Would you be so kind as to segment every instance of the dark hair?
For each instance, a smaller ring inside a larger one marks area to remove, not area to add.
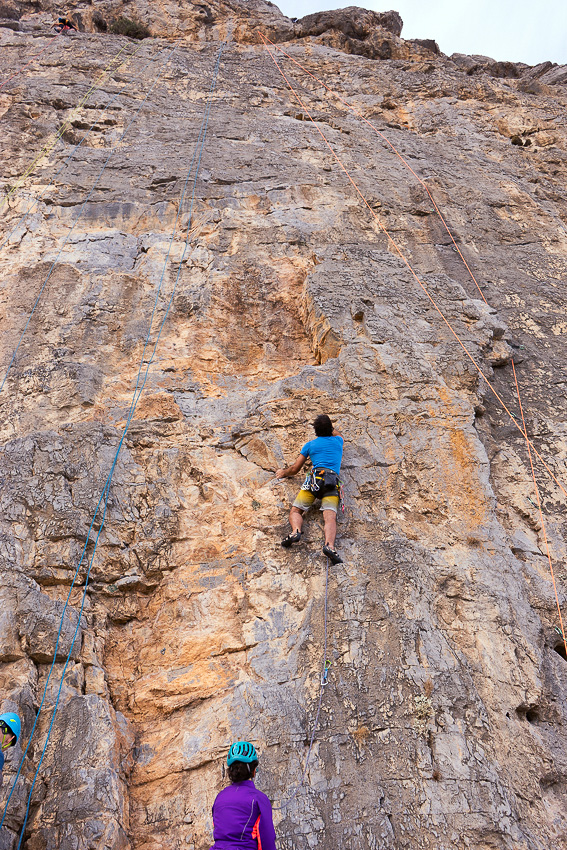
[[[329,416],[325,414],[320,414],[314,419],[313,425],[315,432],[318,437],[322,437],[331,436],[333,431],[333,425]]]
[[[251,779],[258,764],[258,760],[248,763],[237,761],[233,762],[227,769],[228,777],[231,783],[241,782],[248,779]]]

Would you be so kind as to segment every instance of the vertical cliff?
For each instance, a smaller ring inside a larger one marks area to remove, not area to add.
[[[212,840],[210,807],[223,782],[222,763],[232,739],[253,739],[261,753],[260,786],[277,805],[286,802],[302,776],[320,692],[326,571],[318,514],[308,518],[304,543],[288,553],[279,546],[298,481],[274,485],[272,469],[295,457],[317,412],[326,411],[344,430],[346,511],[338,530],[344,562],[328,574],[328,678],[305,784],[276,815],[279,848],[538,850],[567,847],[567,666],[547,554],[549,548],[560,606],[566,611],[565,281],[567,270],[566,68],[518,66],[481,57],[442,56],[434,43],[403,41],[399,15],[351,9],[289,21],[271,3],[78,3],[70,9],[80,33],[49,42],[54,3],[0,2],[0,118],[2,145],[0,249],[0,426],[1,710],[20,710],[25,729],[3,772],[5,802],[44,694],[45,700],[7,812],[0,847],[14,847],[58,698],[57,712],[33,790],[23,846],[31,850],[208,848]],[[261,41],[260,30],[318,79],[275,52],[303,103],[297,102]],[[555,479],[535,456],[538,492],[534,487],[511,362],[513,356],[529,438]],[[137,42],[112,33],[122,16],[149,27],[153,37]],[[378,135],[317,81],[321,80],[385,135]],[[148,365],[147,379],[132,416],[131,401]],[[435,210],[439,207],[477,286]],[[216,87],[208,99],[222,42]],[[391,238],[420,278],[420,287]]]

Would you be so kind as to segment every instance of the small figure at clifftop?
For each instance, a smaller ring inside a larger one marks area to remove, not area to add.
[[[320,413],[313,422],[316,438],[306,443],[294,463],[284,469],[278,469],[274,472],[278,478],[292,477],[300,471],[307,459],[311,458],[313,469],[307,476],[290,510],[289,519],[292,531],[280,544],[287,548],[300,541],[301,537],[304,513],[313,505],[316,499],[321,499],[321,508],[323,512],[325,532],[325,544],[322,551],[334,564],[342,563],[342,559],[334,548],[336,535],[336,516],[340,501],[340,481],[339,477],[342,458],[344,441],[342,435],[335,429],[328,415]]]
[[[231,785],[219,792],[212,807],[214,830],[214,843],[211,850],[276,850],[275,831],[273,823],[271,803],[267,796],[256,788],[253,780],[258,764],[257,752],[251,742],[239,741],[232,744],[227,755],[228,775]]]
[[[77,32],[77,27],[66,16],[60,16],[57,23],[52,26],[58,34],[67,30],[72,30]]]
[[[15,746],[20,735],[21,729],[21,724],[19,716],[14,713],[5,713],[0,716],[0,787],[2,784],[2,772],[4,764],[4,751],[9,748]]]

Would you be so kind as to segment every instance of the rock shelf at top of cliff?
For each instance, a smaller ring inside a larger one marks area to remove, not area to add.
[[[22,716],[22,735],[8,752],[0,847],[33,850],[209,848],[212,810],[231,741],[250,741],[262,758],[258,785],[273,801],[279,850],[414,850],[537,850],[567,846],[567,646],[563,629],[567,592],[567,458],[564,287],[567,274],[567,195],[567,66],[513,63],[480,56],[443,56],[433,38],[403,40],[400,15],[349,7],[292,20],[264,0],[76,1],[64,9],[51,0],[0,0],[0,117],[5,165],[0,180],[0,595],[0,711]],[[337,528],[343,562],[326,563],[321,553],[323,524],[316,513],[292,548],[279,546],[299,484],[274,485],[274,476],[312,435],[310,421],[323,410],[345,435],[342,477],[348,507]]]
[[[399,14],[393,10],[381,13],[354,6],[311,14],[298,19],[291,19],[282,14],[277,6],[267,0],[195,0],[148,3],[144,0],[128,0],[127,4],[118,0],[81,0],[70,5],[67,19],[70,26],[82,32],[131,35],[135,38],[153,37],[189,39],[200,43],[225,39],[243,44],[261,43],[260,29],[275,42],[309,41],[314,44],[324,44],[347,53],[374,59],[393,59],[406,60],[441,55],[437,43],[431,38],[405,40],[401,38],[403,23]],[[538,79],[544,84],[559,84],[567,81],[567,66],[549,62],[533,66],[515,62],[495,60],[485,56],[454,54],[449,58],[469,75],[484,74],[499,78],[524,79],[526,85],[536,92]],[[55,0],[42,0],[40,12],[36,0],[1,0],[0,5],[0,25],[18,32],[38,35],[54,27],[59,28],[61,5]]]

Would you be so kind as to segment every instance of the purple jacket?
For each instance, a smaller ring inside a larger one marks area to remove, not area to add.
[[[252,779],[229,785],[217,795],[212,808],[214,828],[214,844],[211,850],[276,850],[275,833],[273,824],[271,803],[264,793],[256,789]]]

